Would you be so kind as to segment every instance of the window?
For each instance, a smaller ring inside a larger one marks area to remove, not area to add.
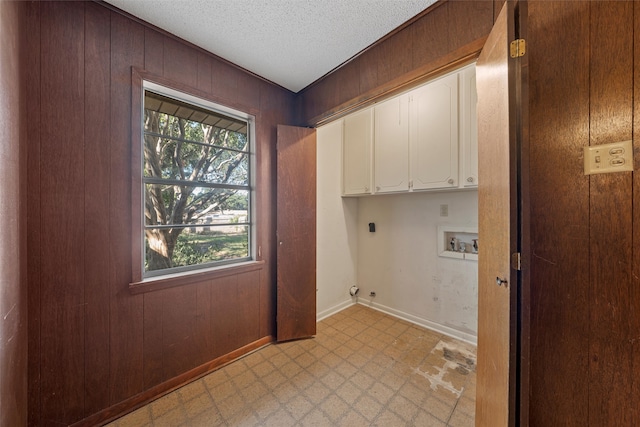
[[[251,154],[252,117],[145,81],[143,93],[144,101],[142,120],[142,228],[143,272],[146,277],[251,260],[252,221]]]

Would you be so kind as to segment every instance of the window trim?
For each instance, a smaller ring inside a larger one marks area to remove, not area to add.
[[[132,293],[145,292],[161,288],[177,286],[203,280],[262,268],[264,261],[258,261],[258,230],[256,191],[256,149],[256,114],[236,109],[222,103],[209,94],[132,67],[132,108],[131,157],[131,241],[132,277],[129,286]],[[151,90],[205,109],[217,111],[221,113],[247,122],[247,136],[249,140],[249,213],[250,217],[249,230],[249,256],[241,259],[204,264],[194,268],[179,267],[169,270],[162,270],[151,275],[145,274],[144,265],[143,241],[144,219],[142,214],[144,206],[143,177],[144,164],[143,147],[141,143],[143,136],[143,124],[144,90]]]

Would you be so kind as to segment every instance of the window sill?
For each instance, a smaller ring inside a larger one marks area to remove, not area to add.
[[[201,270],[193,271],[158,277],[153,277],[129,284],[130,293],[134,295],[144,293],[150,292],[211,280],[218,278],[263,269],[265,261],[248,261],[243,263],[232,265],[228,265]]]

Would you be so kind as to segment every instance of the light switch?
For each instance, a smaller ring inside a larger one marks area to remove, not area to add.
[[[606,173],[628,171],[633,171],[633,151],[632,140],[620,142],[584,147],[584,175],[602,173]]]

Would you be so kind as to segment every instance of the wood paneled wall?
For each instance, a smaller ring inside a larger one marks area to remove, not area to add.
[[[275,333],[275,145],[277,124],[292,124],[293,94],[243,71],[218,58],[97,2],[25,2],[28,27],[26,40],[28,97],[28,162],[26,170],[29,316],[29,425],[66,425],[78,422],[97,423],[204,372],[214,359],[237,356],[252,345],[268,342]],[[256,115],[257,203],[258,244],[264,264],[259,268],[224,277],[135,295],[128,289],[132,278],[131,229],[131,190],[132,110],[132,66],[208,94],[210,100]]]
[[[26,69],[23,60],[25,25],[25,2],[0,2],[0,80],[0,169],[0,271],[0,426],[25,426],[27,419],[27,308],[26,269],[26,223],[25,219],[26,183],[25,177],[26,167],[26,102],[25,81],[21,78]]]
[[[0,339],[9,339],[7,324],[24,337],[24,286],[20,287],[21,260],[27,259],[28,315],[29,425],[66,425],[78,422],[97,423],[201,373],[217,358],[232,358],[275,333],[275,145],[277,124],[317,124],[435,74],[478,53],[503,1],[440,1],[419,18],[300,93],[297,97],[197,48],[95,2],[0,2],[3,76],[26,84],[26,95],[2,82],[3,105],[26,102],[25,122],[3,121],[3,146],[26,147],[27,165],[14,172],[16,158],[1,158],[2,192],[17,204],[2,204],[2,224],[25,217],[19,201],[26,202],[26,257],[2,251],[3,285],[2,315],[13,322],[2,324]],[[640,7],[634,2],[531,2],[529,4],[529,152],[526,158],[530,249],[525,258],[531,273],[527,310],[529,425],[640,425],[640,409],[630,403],[640,401],[640,249],[640,182],[637,173],[585,177],[582,173],[582,147],[630,138],[640,131]],[[212,100],[256,115],[258,178],[258,239],[265,267],[213,280],[135,295],[127,288],[131,280],[131,70],[133,66],[209,94]],[[3,424],[22,424],[23,406],[6,416],[5,408],[24,380],[18,360],[14,375],[0,379]],[[0,354],[4,376],[7,360],[24,355],[24,338]],[[26,45],[16,50],[14,43],[20,22],[27,22]],[[26,52],[25,70],[3,68],[19,59],[18,51]],[[24,242],[19,233],[3,239],[3,248]],[[636,142],[636,166],[640,160]]]
[[[529,411],[522,423],[534,426],[564,425],[619,426],[639,425],[640,378],[638,367],[639,306],[640,218],[638,211],[638,141],[634,142],[637,171],[586,176],[583,172],[583,147],[632,139],[638,125],[640,74],[637,69],[640,62],[640,8],[636,2],[528,2],[527,46],[529,85],[529,157],[523,166],[529,173],[528,217],[530,242],[524,249],[530,275],[528,284],[529,300],[525,307],[525,322],[530,325],[527,383],[525,393],[529,399]]]
[[[502,0],[492,0],[458,1],[438,1],[415,20],[369,48],[337,70],[324,77],[299,93],[298,102],[299,123],[306,125],[316,125],[402,89],[462,62],[469,61],[477,57],[494,22],[494,7],[500,7]]]

